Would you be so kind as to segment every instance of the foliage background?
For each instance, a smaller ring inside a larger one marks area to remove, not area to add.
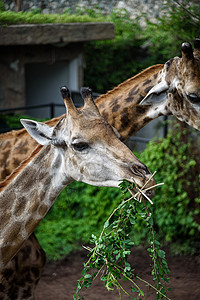
[[[181,1],[181,6],[175,1],[168,1],[167,7],[168,11],[156,24],[151,23],[146,19],[147,24],[146,28],[141,28],[137,19],[132,20],[126,10],[114,11],[103,19],[114,22],[116,30],[116,39],[112,41],[101,41],[88,43],[85,47],[86,68],[85,73],[85,85],[91,87],[95,91],[103,93],[139,72],[143,69],[157,63],[164,63],[169,59],[180,54],[180,44],[184,41],[192,42],[196,37],[200,37],[200,8],[197,1]],[[165,182],[164,186],[157,189],[153,207],[154,227],[163,245],[169,244],[176,253],[199,252],[200,210],[199,206],[200,200],[200,170],[199,157],[200,147],[196,132],[182,125],[173,125],[173,133],[169,133],[166,139],[156,140],[149,143],[145,151],[136,155],[153,171],[157,170],[156,182]],[[49,259],[57,259],[80,247],[82,243],[88,243],[92,233],[98,234],[106,220],[112,211],[121,201],[121,195],[119,189],[109,188],[98,188],[75,182],[62,192],[56,201],[51,210],[36,230],[37,236]],[[133,238],[137,244],[145,243],[147,233],[141,220],[134,227]],[[77,9],[76,16],[92,20],[102,18],[102,13],[98,8],[94,11]],[[42,15],[37,15],[38,19],[42,20]],[[64,13],[70,16],[70,10]]]

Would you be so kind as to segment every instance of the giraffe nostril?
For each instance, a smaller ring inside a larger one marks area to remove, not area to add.
[[[141,168],[145,171],[143,172],[146,172],[147,175],[151,174],[151,173],[147,166],[143,165]]]
[[[131,171],[136,175],[140,177],[143,177],[147,175],[151,174],[148,168],[144,165],[132,165],[131,167]]]

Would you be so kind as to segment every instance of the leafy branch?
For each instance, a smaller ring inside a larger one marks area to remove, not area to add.
[[[144,293],[137,282],[137,280],[144,283],[156,291],[157,299],[169,299],[166,295],[167,289],[166,284],[169,280],[168,276],[169,272],[164,251],[160,249],[160,243],[155,240],[155,234],[153,228],[153,222],[151,213],[148,210],[146,205],[144,203],[143,211],[142,213],[138,212],[137,205],[141,205],[141,196],[148,199],[152,205],[152,201],[146,195],[147,190],[146,185],[141,189],[127,182],[123,182],[120,186],[122,192],[123,200],[121,204],[113,211],[106,221],[99,237],[92,235],[91,243],[95,245],[93,248],[89,247],[83,247],[90,252],[88,261],[84,264],[84,268],[82,272],[83,277],[81,277],[77,284],[76,293],[74,299],[79,300],[85,298],[80,296],[80,292],[83,287],[88,288],[98,276],[104,281],[105,287],[109,290],[113,290],[114,286],[118,289],[120,300],[122,292],[134,299],[133,294],[137,293],[137,299],[146,299]],[[131,253],[131,249],[134,244],[131,237],[133,227],[141,217],[148,228],[151,235],[150,240],[150,246],[148,250],[153,263],[152,266],[152,273],[155,286],[149,283],[136,274],[129,263],[128,258]],[[126,282],[127,280],[132,284],[131,294],[127,291],[118,280],[123,278]],[[127,198],[130,190],[132,196]],[[137,190],[135,194],[133,194],[133,190]]]

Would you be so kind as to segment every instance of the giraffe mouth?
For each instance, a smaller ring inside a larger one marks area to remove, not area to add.
[[[155,194],[155,191],[153,190],[145,190],[145,189],[143,190],[137,187],[133,187],[135,188],[128,189],[129,193],[131,194],[131,198],[132,198],[140,203],[143,201],[141,200],[146,200],[150,202],[151,205],[153,205],[152,197],[153,198]]]
[[[156,184],[156,183],[153,185],[149,185],[149,184],[156,173],[156,170],[149,178],[147,182],[141,187],[138,186],[135,181],[134,178],[130,178],[132,179],[132,182],[129,181],[130,183],[134,183],[135,185],[134,187],[128,188],[128,190],[132,196],[130,197],[141,203],[143,199],[144,200],[148,200],[149,201],[151,205],[153,205],[153,201],[151,200],[155,195],[155,189],[156,187],[164,184],[165,183],[160,183]]]

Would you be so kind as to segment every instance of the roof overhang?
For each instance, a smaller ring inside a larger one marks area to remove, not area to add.
[[[0,26],[0,46],[23,45],[34,45],[57,44],[65,44],[75,42],[82,42],[98,40],[113,39],[115,36],[114,27],[113,23],[109,22],[102,23],[98,22],[89,22],[87,23],[76,23],[54,24],[30,24],[16,25]]]

